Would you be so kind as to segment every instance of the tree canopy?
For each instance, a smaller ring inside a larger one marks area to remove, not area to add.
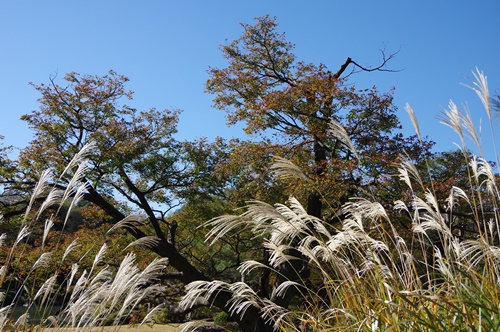
[[[134,94],[126,88],[127,78],[112,71],[103,76],[69,73],[64,77],[65,85],[59,85],[53,77],[48,84],[32,85],[41,95],[38,109],[22,117],[34,132],[36,138],[20,152],[18,160],[9,161],[0,150],[1,177],[4,193],[16,193],[20,199],[16,203],[29,201],[29,194],[47,169],[63,177],[53,177],[51,185],[62,192],[76,185],[83,185],[82,197],[86,204],[96,206],[108,215],[115,228],[123,228],[141,244],[160,256],[169,258],[169,265],[179,273],[168,275],[186,283],[201,280],[214,283],[209,302],[232,315],[244,331],[269,331],[273,328],[260,314],[261,308],[251,305],[241,316],[231,310],[232,291],[217,281],[219,277],[231,281],[237,280],[236,266],[250,256],[264,265],[269,265],[269,249],[262,245],[263,239],[240,228],[219,246],[208,249],[199,226],[209,219],[228,213],[254,198],[278,204],[291,195],[307,203],[307,213],[331,228],[342,219],[341,207],[352,197],[378,197],[381,202],[389,204],[398,194],[391,163],[403,153],[415,161],[430,155],[431,142],[403,136],[393,101],[393,91],[382,93],[374,87],[358,89],[344,75],[349,65],[362,71],[386,70],[386,63],[394,56],[383,57],[379,67],[365,68],[350,58],[332,72],[323,64],[316,65],[296,59],[293,46],[278,29],[275,19],[265,16],[258,18],[255,25],[244,24],[241,37],[220,48],[228,64],[223,68],[210,68],[206,91],[214,95],[214,106],[227,112],[229,123],[244,122],[246,133],[261,135],[261,141],[227,140],[220,138],[212,142],[202,139],[190,142],[180,141],[175,138],[180,110],[150,110],[140,111],[126,104]],[[284,308],[291,304],[293,293],[276,291],[288,280],[303,284],[307,271],[302,266],[293,263],[280,266],[275,272],[252,276],[256,291]],[[276,161],[296,174],[276,179]],[[291,256],[298,255],[291,240],[288,250]],[[12,214],[23,211],[14,207],[8,212]]]

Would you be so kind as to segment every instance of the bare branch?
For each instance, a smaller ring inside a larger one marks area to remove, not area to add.
[[[400,50],[397,51],[386,56],[385,47],[380,51],[382,55],[382,60],[381,64],[376,67],[371,68],[369,67],[361,66],[360,64],[348,57],[345,62],[341,66],[337,72],[332,76],[334,79],[338,79],[345,71],[350,64],[357,68],[361,71],[371,72],[375,71],[390,72],[398,72],[402,70],[394,70],[386,68],[387,63],[394,58],[398,54]],[[354,68],[347,76],[349,76],[355,72]]]

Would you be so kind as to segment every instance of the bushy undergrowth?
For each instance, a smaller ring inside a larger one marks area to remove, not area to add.
[[[75,257],[74,252],[80,245],[78,239],[72,242],[63,249],[64,241],[52,239],[55,244],[47,245],[49,234],[62,207],[69,207],[62,221],[64,230],[72,209],[77,206],[87,187],[78,181],[86,168],[85,154],[93,147],[87,146],[73,159],[59,179],[65,177],[70,179],[68,189],[63,191],[49,184],[54,183],[49,171],[42,174],[23,217],[17,237],[10,243],[5,243],[10,246],[0,269],[0,330],[37,330],[42,327],[52,327],[58,329],[65,327],[74,327],[78,329],[91,328],[104,325],[117,325],[123,322],[143,299],[158,291],[157,277],[166,267],[166,259],[155,259],[143,269],[139,269],[135,254],[131,252],[125,255],[122,261],[114,267],[102,263],[109,249],[107,244],[103,243],[89,267],[83,270],[79,267],[88,252],[79,257]],[[39,244],[34,263],[26,268],[27,242]],[[42,235],[35,231],[41,222],[44,226]],[[40,197],[46,197],[41,204],[36,202]],[[0,236],[3,246],[7,236]],[[143,322],[147,321],[150,316],[146,316]],[[161,305],[153,310],[160,310]],[[39,207],[33,212],[34,206]],[[49,217],[43,222],[48,213]]]
[[[268,264],[256,261],[246,261],[238,268],[242,275],[269,269],[278,275],[283,263],[300,258],[306,262],[311,272],[308,280],[282,282],[274,292],[284,292],[289,288],[295,288],[301,299],[286,309],[259,295],[250,286],[243,282],[228,284],[221,281],[194,282],[187,286],[188,291],[180,305],[187,309],[201,298],[209,301],[213,293],[222,287],[232,290],[232,312],[241,313],[251,306],[259,308],[278,330],[293,331],[494,331],[500,330],[500,216],[498,208],[500,200],[497,178],[489,162],[480,157],[470,156],[466,138],[470,138],[481,152],[480,142],[468,112],[460,112],[452,101],[441,122],[457,132],[462,143],[461,149],[467,166],[469,183],[467,188],[451,187],[447,201],[439,202],[434,192],[435,183],[421,179],[432,179],[432,174],[420,174],[416,167],[403,156],[399,163],[399,179],[407,186],[407,200],[394,202],[394,211],[388,211],[374,199],[353,198],[338,213],[344,217],[341,229],[336,229],[309,215],[300,203],[292,197],[286,205],[271,205],[258,201],[250,202],[243,214],[236,216],[222,216],[207,223],[211,230],[206,238],[211,241],[216,241],[243,227],[265,237],[264,245],[270,254]],[[476,70],[473,89],[481,99],[491,125],[493,125],[486,77]],[[280,159],[275,166],[276,175],[305,179],[295,165]],[[396,213],[411,220],[409,234],[404,234],[392,217]],[[454,227],[456,218],[466,218],[470,233],[466,236]],[[420,138],[418,123],[409,105],[407,109]],[[294,250],[299,250],[300,256],[290,254]]]

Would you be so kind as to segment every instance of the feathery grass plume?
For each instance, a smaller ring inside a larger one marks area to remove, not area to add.
[[[67,212],[63,223],[63,229],[64,229],[70,216],[70,214],[72,210],[80,201],[83,197],[86,191],[87,191],[88,185],[87,183],[81,183],[77,188],[74,194],[74,195]],[[63,202],[66,200],[63,196]]]
[[[52,257],[52,253],[50,252],[45,252],[41,254],[37,260],[36,260],[31,269],[33,271],[39,268],[43,268],[48,266]]]
[[[12,307],[11,305],[7,305],[7,306],[0,308],[0,331],[4,331],[6,329],[7,325],[9,322],[9,316],[12,309]],[[3,299],[1,302],[0,303],[3,303]]]
[[[444,117],[439,117],[441,123],[449,127],[455,131],[458,135],[461,141],[461,147],[464,151],[466,147],[462,125],[461,117],[461,113],[459,112],[458,108],[454,102],[450,100],[448,108],[449,109],[444,111]]]
[[[412,230],[417,233],[420,233],[424,235],[432,242],[428,236],[428,231],[438,231],[439,237],[444,236],[444,239],[449,239],[453,238],[451,231],[445,223],[443,217],[434,209],[436,208],[432,206],[435,201],[431,199],[430,205],[426,202],[418,197],[414,197],[414,203],[417,210],[422,210],[426,212],[419,212],[419,222],[414,222],[412,226]],[[427,196],[429,198],[433,197],[428,191]]]
[[[381,218],[386,220],[390,220],[384,208],[380,203],[376,202],[372,202],[366,199],[362,198],[351,198],[350,201],[345,204],[342,209],[342,213],[344,213],[348,216],[352,216],[355,214],[359,214],[364,217],[375,220]]]
[[[161,310],[165,308],[165,304],[163,303],[156,306],[145,315],[138,327],[139,330],[144,324],[145,324],[151,327],[156,323],[156,319]]]
[[[106,253],[107,249],[107,244],[105,243],[104,242],[99,251],[96,255],[94,259],[93,264],[90,271],[92,271],[88,274],[92,274],[92,272],[95,268],[101,261],[104,257]]]
[[[77,298],[80,293],[84,290],[89,281],[88,276],[88,271],[84,270],[76,282],[74,286],[70,296],[70,300],[73,300]],[[74,275],[72,274],[76,274],[76,273],[78,269],[78,264],[74,263],[72,267],[71,275],[72,275],[71,279],[73,279]],[[68,290],[70,286],[68,284]]]
[[[263,246],[270,251],[269,258],[269,262],[268,262],[271,267],[277,268],[284,263],[300,259],[297,257],[286,253],[295,247],[289,245],[283,244],[278,244],[270,240],[264,242]]]
[[[487,79],[483,72],[476,67],[476,72],[472,72],[476,81],[472,83],[475,87],[466,86],[476,92],[482,103],[485,109],[488,116],[490,126],[490,130],[492,139],[492,144],[497,164],[498,170],[500,173],[500,167],[499,156],[497,150],[495,135],[493,124],[493,118],[491,112],[491,105],[490,96]]]
[[[126,217],[115,224],[106,232],[110,233],[120,228],[129,229],[136,229],[136,224],[143,225],[144,225],[144,221],[146,218],[145,214],[131,214],[133,215],[126,216]]]
[[[478,183],[480,188],[486,188],[487,192],[499,198],[497,185],[496,184],[496,178],[492,168],[489,162],[482,158],[473,158],[475,166],[473,168],[474,174]]]
[[[418,138],[419,138],[420,142],[422,142],[421,136],[420,133],[419,125],[413,109],[410,107],[409,103],[406,103],[405,108],[410,117],[410,119],[413,125]]]
[[[186,293],[181,299],[179,303],[179,307],[181,311],[189,310],[191,308],[195,307],[200,303],[208,305],[212,305],[211,300],[212,296],[223,289],[229,289],[229,284],[225,282],[217,280],[211,281],[206,281],[200,280],[198,281],[194,281],[185,286]]]
[[[230,307],[229,309],[232,314],[243,316],[248,308],[255,306],[259,306],[260,298],[254,290],[244,282],[236,282],[231,284],[229,288],[233,295],[230,301]]]
[[[417,182],[418,185],[422,188],[424,187],[423,182],[417,169],[413,162],[409,158],[407,155],[401,155],[398,170],[399,175],[399,179],[405,183],[412,191],[413,189],[412,180]]]
[[[16,329],[17,330],[24,330],[29,320],[30,314],[27,312],[23,314],[15,321],[14,326]]]
[[[41,215],[46,209],[62,202],[61,200],[63,193],[62,191],[56,188],[52,188],[47,196],[43,202],[37,213],[35,220],[38,220]]]
[[[0,237],[0,246],[3,246],[5,241],[7,237],[7,234],[3,233],[5,234],[1,234]]]
[[[145,236],[143,237],[138,239],[128,244],[123,250],[125,251],[131,248],[131,247],[138,246],[149,249],[153,249],[157,247],[160,243],[161,239],[155,236]]]
[[[481,155],[482,153],[482,147],[479,135],[478,134],[475,127],[469,110],[466,107],[466,112],[465,114],[461,113],[461,119],[464,132],[466,136],[467,137],[472,141],[478,150]]]
[[[331,119],[329,123],[329,131],[334,137],[340,141],[349,149],[351,153],[353,153],[358,161],[360,160],[359,156],[356,149],[349,136],[344,127],[338,122],[333,119]]]
[[[488,117],[491,122],[492,119],[491,112],[490,95],[488,85],[487,76],[484,75],[484,72],[480,71],[476,66],[476,71],[471,71],[476,81],[473,82],[473,86],[464,85],[469,88],[473,90],[477,94],[481,101],[487,113]]]
[[[78,238],[75,238],[66,248],[64,253],[61,259],[61,263],[64,262],[65,258],[76,248],[80,246],[78,243]]]
[[[50,170],[47,170],[43,171],[34,189],[24,216],[24,221],[26,220],[35,200],[46,192],[48,187],[49,187],[49,183],[51,176],[51,172]]]
[[[306,182],[310,182],[311,181],[303,171],[300,167],[297,166],[287,159],[275,156],[277,157],[273,157],[274,161],[270,167],[272,174],[278,178],[283,179],[298,179],[302,180]]]
[[[458,203],[457,199],[461,199],[465,201],[471,207],[471,203],[468,196],[467,195],[464,190],[458,187],[454,186],[451,187],[450,193],[447,199],[446,200],[447,206],[447,210],[449,211],[453,211],[453,209]]]
[[[268,266],[260,262],[253,260],[248,260],[243,262],[239,265],[237,269],[240,273],[242,275],[246,275],[250,273],[254,270],[257,269],[263,269],[268,268]]]
[[[147,284],[156,279],[158,275],[162,273],[168,265],[169,260],[166,258],[156,258],[146,266],[139,274],[136,280],[138,284],[143,285]]]
[[[83,159],[81,163],[79,164],[77,169],[66,186],[66,188],[62,196],[62,202],[66,201],[69,197],[73,195],[77,189],[75,188],[79,188],[82,184],[81,181],[83,178],[87,169],[88,160],[87,159]]]
[[[99,325],[109,317],[113,317],[113,324],[119,324],[124,316],[128,314],[143,298],[158,291],[159,288],[154,283],[158,275],[166,266],[167,259],[155,259],[141,272],[135,264],[135,254],[130,253],[125,256],[120,265],[117,272],[113,275],[107,267],[103,269],[90,280],[87,279],[85,271],[77,282],[70,297],[70,302],[65,312],[68,321],[75,327],[91,327]]]
[[[43,248],[48,235],[50,231],[54,224],[53,219],[53,215],[51,215],[51,217],[47,219],[46,220],[44,226],[44,231],[43,233],[41,247]]]
[[[66,175],[68,171],[72,169],[75,165],[79,165],[79,166],[88,164],[87,163],[86,156],[92,152],[92,151],[96,146],[96,142],[94,141],[90,141],[90,142],[86,144],[80,149],[78,153],[76,153],[72,159],[65,168],[61,174],[60,173],[59,180],[60,180]],[[80,176],[77,176],[75,181],[79,181]]]
[[[133,280],[132,277],[136,275],[139,271],[135,264],[135,253],[129,252],[124,258],[121,262],[112,284],[109,287],[109,294],[113,302],[112,301],[113,306],[118,300],[120,296],[124,295],[128,287]]]
[[[43,307],[46,302],[46,301],[49,296],[53,291],[57,280],[57,273],[56,273],[44,282],[35,295],[32,301],[36,301],[42,294],[42,300],[37,304],[41,307]]]
[[[77,263],[73,263],[71,269],[70,275],[68,279],[68,281],[66,287],[66,292],[69,293],[70,289],[71,286],[74,278],[77,272],[78,272],[79,266]],[[84,274],[81,275],[84,276]]]
[[[289,199],[290,207],[282,204],[278,204],[274,207],[266,203],[258,201],[250,201],[246,207],[246,211],[239,216],[224,216],[213,219],[207,223],[212,227],[211,231],[207,234],[207,238],[213,238],[212,243],[238,226],[250,226],[253,232],[258,235],[269,234],[269,241],[277,244],[290,241],[300,234],[306,234],[309,230],[306,221],[310,220],[315,217],[308,216],[305,210],[294,197]]]

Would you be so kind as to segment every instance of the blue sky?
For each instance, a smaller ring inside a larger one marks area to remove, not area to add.
[[[255,17],[267,14],[277,17],[279,27],[296,46],[297,58],[306,62],[322,63],[335,72],[348,56],[363,65],[374,66],[380,62],[380,49],[386,47],[387,52],[400,51],[389,67],[403,70],[396,73],[360,73],[351,77],[350,82],[363,89],[375,85],[383,92],[395,86],[395,101],[406,134],[413,134],[413,128],[403,107],[407,101],[415,111],[423,134],[438,142],[436,150],[450,150],[459,139],[436,119],[452,99],[458,106],[467,103],[478,125],[486,120],[476,94],[459,83],[470,84],[471,71],[477,67],[485,72],[488,77],[491,92],[500,91],[500,41],[498,35],[500,28],[500,2],[496,1],[237,1],[125,1],[93,1],[15,1],[0,0],[0,135],[5,136],[4,144],[24,147],[32,138],[32,133],[19,118],[37,108],[38,94],[27,82],[47,83],[50,75],[58,74],[60,79],[68,72],[102,75],[111,69],[131,78],[128,87],[136,93],[130,105],[139,109],[158,108],[182,109],[178,138],[185,139],[243,136],[240,128],[227,128],[223,112],[211,108],[212,97],[204,93],[208,67],[223,67],[225,63],[218,46],[237,37],[241,34],[240,22],[253,23]],[[489,130],[483,129],[485,145],[489,145]]]

